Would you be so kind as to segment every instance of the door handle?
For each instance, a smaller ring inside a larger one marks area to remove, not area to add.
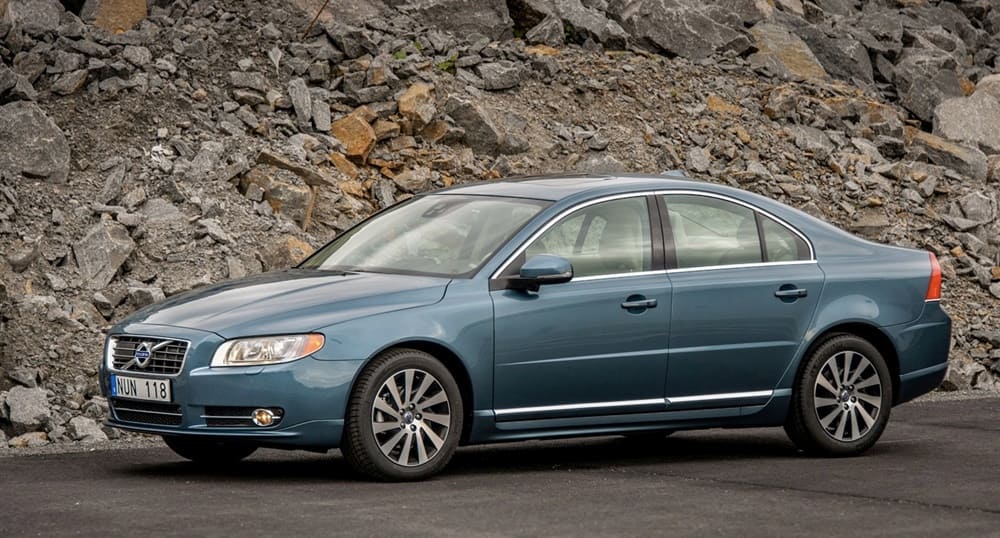
[[[635,309],[655,308],[657,305],[657,299],[643,299],[639,300],[626,301],[621,304],[621,308],[628,310]]]
[[[806,297],[808,293],[806,289],[796,288],[791,289],[780,289],[774,292],[774,296],[780,298],[799,298]]]

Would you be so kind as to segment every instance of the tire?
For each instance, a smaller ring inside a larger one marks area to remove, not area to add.
[[[360,375],[348,404],[342,452],[353,469],[366,477],[382,481],[409,481],[422,480],[434,475],[446,466],[457,448],[462,431],[464,407],[459,387],[448,369],[434,357],[421,351],[410,349],[394,349],[386,352],[375,358]]]
[[[246,458],[255,452],[257,447],[252,445],[205,439],[174,436],[164,436],[163,440],[170,449],[178,455],[199,464],[218,465],[235,463]]]
[[[893,399],[891,373],[881,353],[867,340],[853,335],[839,335],[826,340],[808,356],[801,375],[794,388],[788,416],[784,425],[785,431],[797,448],[809,454],[839,457],[860,455],[874,445],[882,434],[888,422]]]

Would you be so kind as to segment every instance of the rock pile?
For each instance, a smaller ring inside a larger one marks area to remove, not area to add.
[[[956,322],[950,388],[1000,389],[1000,342],[993,327],[1000,311],[1000,145],[985,119],[1000,110],[1000,80],[995,76],[999,12],[984,2],[725,1],[425,0],[394,2],[333,0],[311,29],[303,33],[322,0],[239,2],[232,0],[88,0],[76,14],[55,0],[0,0],[0,228],[0,446],[99,440],[118,433],[100,428],[106,409],[95,378],[106,328],[133,310],[210,282],[288,267],[369,214],[421,192],[462,182],[549,171],[652,172],[680,168],[777,198],[872,239],[931,250],[940,258],[946,278],[946,303]]]

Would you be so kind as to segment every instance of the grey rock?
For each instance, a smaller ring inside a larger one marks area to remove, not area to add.
[[[980,181],[986,180],[988,171],[988,165],[987,156],[980,150],[963,145],[951,142],[941,137],[920,131],[907,126],[906,130],[911,149],[916,149],[925,153],[932,163],[949,168]]]
[[[299,125],[308,125],[312,117],[312,105],[310,93],[305,81],[301,78],[293,78],[288,85],[288,93],[295,111]]]
[[[217,242],[223,244],[227,244],[232,242],[231,237],[224,231],[219,223],[216,219],[200,219],[197,223],[201,230],[199,233],[202,237],[206,236],[210,237]]]
[[[963,96],[955,59],[940,50],[916,49],[908,48],[903,51],[901,58],[894,68],[896,89],[900,97],[900,103],[908,110],[920,119],[927,122],[933,121],[935,108],[944,100]]]
[[[237,88],[243,88],[255,90],[262,93],[267,92],[267,86],[266,81],[262,74],[257,72],[230,71],[229,76],[231,85]]]
[[[61,75],[50,87],[50,91],[62,95],[68,95],[76,93],[83,89],[88,79],[89,71],[84,68]]]
[[[73,439],[85,443],[92,443],[106,441],[108,440],[107,436],[96,422],[91,418],[83,416],[78,416],[71,419],[68,424],[67,431]]]
[[[958,206],[961,210],[962,216],[972,221],[982,224],[992,222],[996,217],[996,201],[992,198],[987,196],[982,193],[977,191],[966,195],[958,199]]]
[[[169,201],[162,198],[154,198],[146,201],[141,208],[140,213],[144,218],[145,222],[152,225],[167,225],[186,221],[185,215],[173,204]]]
[[[65,183],[69,172],[70,149],[65,136],[56,124],[34,103],[19,101],[0,106],[0,148],[4,148],[0,153],[0,174],[5,173],[12,177],[23,176],[32,179],[43,179],[52,183]]]
[[[980,93],[985,93],[990,95],[1000,101],[1000,73],[985,76],[977,83],[974,95]],[[0,83],[0,93],[2,93],[2,83]],[[2,75],[0,75],[0,79],[2,79]]]
[[[395,183],[404,191],[413,193],[425,191],[430,185],[431,177],[431,171],[425,167],[416,167],[412,169],[405,170],[392,178]]]
[[[609,153],[605,152],[595,153],[587,153],[585,157],[576,162],[574,169],[579,172],[598,174],[606,174],[623,173],[628,171],[627,167],[619,160]]]
[[[82,277],[86,282],[86,286],[92,289],[99,289],[107,286],[114,277],[118,270],[135,248],[135,244],[124,226],[115,222],[103,221],[91,227],[84,237],[73,245],[73,252]]]
[[[521,77],[521,68],[513,62],[507,61],[500,61],[502,62],[481,64],[477,68],[478,74],[482,80],[484,89],[489,90],[505,90],[516,86],[520,83]]]
[[[1000,299],[1000,282],[992,283],[989,287],[989,292],[995,297],[999,299]]]
[[[333,19],[323,25],[324,30],[337,47],[349,58],[357,58],[367,53],[377,55],[379,51],[368,30],[363,29],[349,24],[345,24],[337,19]]]
[[[312,117],[316,130],[323,133],[327,133],[330,131],[331,123],[331,117],[330,106],[327,102],[314,98],[312,100]]]
[[[15,435],[36,431],[46,424],[52,416],[52,411],[47,398],[45,390],[38,388],[30,388],[19,386],[15,386],[8,391],[3,399],[6,410],[7,420],[10,422]]]
[[[561,19],[555,16],[549,15],[529,30],[525,35],[526,41],[533,44],[542,44],[555,47],[562,46],[565,41],[565,29]],[[464,65],[455,64],[459,67],[467,67]]]
[[[105,177],[104,185],[101,191],[96,197],[96,201],[101,204],[108,204],[117,199],[121,193],[126,178],[127,166],[126,161],[122,159],[115,159],[113,164],[102,171]]]
[[[128,288],[128,296],[130,301],[136,308],[140,308],[165,300],[166,297],[164,292],[161,288],[153,286],[137,286]]]
[[[807,126],[791,126],[787,128],[793,136],[796,146],[804,151],[811,152],[816,160],[821,161],[826,161],[829,156],[836,148],[832,140],[822,131],[816,128]]]
[[[526,125],[526,120],[508,112],[504,119],[499,118],[499,113],[484,106],[452,95],[445,104],[445,112],[454,120],[455,124],[464,130],[466,143],[475,151],[492,155],[521,153],[528,149],[528,143],[520,133]]]
[[[399,10],[410,15],[420,23],[424,25],[462,36],[473,34],[479,34],[494,40],[510,37],[513,27],[506,0],[410,0],[406,4],[396,6]]]
[[[696,172],[701,173],[707,172],[709,170],[711,163],[711,156],[707,149],[699,147],[693,147],[687,150],[685,164],[687,168]]]
[[[952,140],[979,147],[988,154],[1000,153],[1000,101],[991,94],[977,90],[972,96],[945,100],[934,109],[934,133]]]
[[[856,213],[848,227],[852,231],[870,237],[877,237],[883,229],[888,228],[891,224],[883,209],[879,207],[868,207],[860,210]]]
[[[556,27],[561,31],[569,30],[577,43],[581,43],[589,37],[611,48],[624,48],[627,44],[629,35],[617,22],[609,18],[604,11],[586,5],[580,0],[527,0],[523,2],[525,8],[536,13],[541,22],[534,29],[539,27],[539,33],[547,37],[549,41],[539,41],[554,46],[561,42],[562,36],[555,36]],[[547,42],[559,39],[558,43]],[[553,24],[553,20],[558,21],[559,25]]]
[[[122,55],[129,62],[138,67],[144,67],[152,62],[152,54],[147,47],[141,46],[128,45],[124,49]]]
[[[6,17],[16,27],[33,36],[38,36],[55,31],[59,27],[60,16],[65,10],[58,0],[9,0]]]
[[[18,367],[7,374],[8,378],[25,387],[32,388],[37,387],[38,372],[34,369],[25,367]]]
[[[38,257],[40,253],[38,240],[30,241],[24,244],[19,244],[15,243],[4,256],[13,271],[18,273],[22,272],[30,266]]]
[[[660,49],[668,53],[694,60],[701,60],[719,51],[733,51],[741,54],[750,48],[750,40],[742,33],[716,20],[718,13],[711,10],[713,6],[709,3],[692,0],[610,0],[607,12],[635,39],[640,43]]]

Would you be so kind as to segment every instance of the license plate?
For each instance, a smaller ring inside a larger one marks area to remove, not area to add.
[[[112,374],[110,380],[111,396],[118,398],[164,402],[172,402],[171,385],[170,380],[151,379],[130,377]]]

